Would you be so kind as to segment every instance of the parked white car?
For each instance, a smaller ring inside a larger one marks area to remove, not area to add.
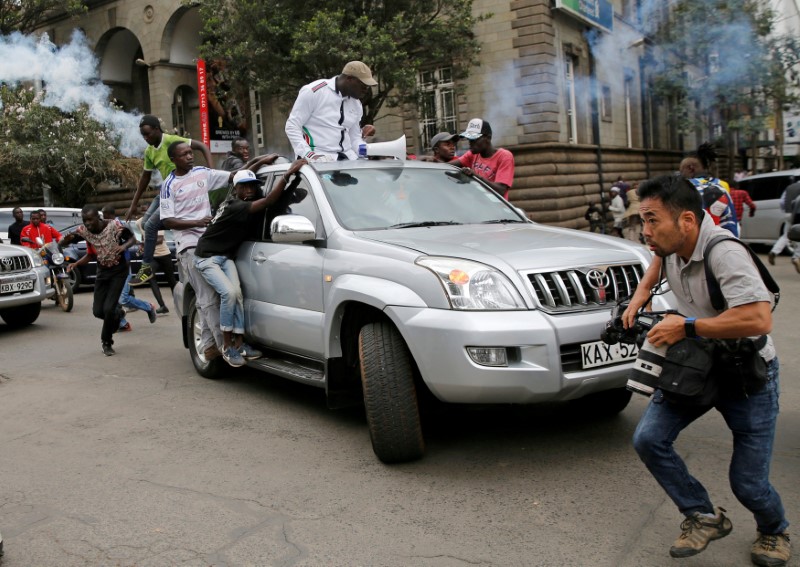
[[[53,295],[54,290],[50,283],[50,270],[44,265],[41,257],[32,249],[14,245],[0,244],[0,316],[7,325],[16,328],[26,326],[34,322],[39,316],[42,301]]]
[[[740,188],[747,191],[755,203],[757,208],[755,215],[751,218],[746,212],[743,219],[739,219],[741,226],[741,240],[753,244],[772,245],[781,235],[786,224],[789,220],[789,214],[781,210],[779,203],[780,197],[787,186],[800,179],[800,168],[754,175],[742,179],[739,183]],[[797,245],[791,241],[790,247]]]

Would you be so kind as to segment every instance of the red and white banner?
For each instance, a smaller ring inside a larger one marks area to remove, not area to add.
[[[197,75],[199,99],[200,115],[201,137],[204,144],[210,147],[210,130],[208,106],[207,80],[206,69],[206,65],[204,60],[198,58],[197,63]]]

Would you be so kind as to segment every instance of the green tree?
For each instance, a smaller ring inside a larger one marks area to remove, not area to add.
[[[79,207],[86,203],[102,182],[113,182],[133,185],[141,170],[141,159],[122,158],[117,149],[118,141],[107,128],[90,117],[87,107],[83,106],[70,113],[65,113],[55,107],[41,105],[41,96],[31,87],[0,85],[0,201],[37,199],[41,196],[43,187],[49,186],[56,205]]]
[[[776,17],[767,3],[759,0],[679,0],[671,5],[668,18],[643,18],[654,27],[645,30],[654,41],[667,63],[651,71],[656,94],[673,101],[671,117],[681,133],[697,132],[702,139],[709,139],[728,149],[729,169],[733,169],[736,134],[742,139],[750,139],[777,119],[775,110],[793,106],[798,102],[797,72],[800,67],[800,50],[794,37],[778,37],[771,32]]]
[[[473,31],[475,24],[490,15],[472,15],[472,0],[357,0],[318,0],[311,11],[306,3],[279,0],[201,0],[197,3],[204,25],[204,42],[200,52],[208,59],[224,59],[227,63],[227,72],[236,83],[289,102],[293,101],[300,87],[316,79],[334,76],[350,60],[361,60],[369,65],[379,82],[371,97],[364,101],[365,123],[372,123],[382,106],[393,107],[417,103],[417,78],[419,70],[445,64],[452,67],[455,80],[467,78],[471,66],[476,65],[480,47]]]
[[[71,15],[76,15],[86,11],[86,6],[84,0],[25,0],[0,0],[0,35],[8,35],[15,31],[25,34],[33,32],[47,16],[53,13],[61,13],[65,11]]]

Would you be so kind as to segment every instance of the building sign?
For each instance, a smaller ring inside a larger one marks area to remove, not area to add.
[[[210,145],[210,138],[207,94],[206,85],[207,79],[205,61],[201,59],[197,59],[197,71],[200,114],[201,136],[202,142],[208,146]]]
[[[227,80],[225,70],[225,63],[219,60],[207,62],[198,59],[198,86],[200,102],[201,126],[204,143],[209,146],[212,153],[224,153],[231,150],[231,143],[233,139],[247,136],[247,128],[246,117],[242,110],[245,106],[234,94],[234,90]]]
[[[613,28],[613,6],[610,0],[556,0],[555,7],[579,19],[588,24],[601,29],[607,32],[611,32]]]

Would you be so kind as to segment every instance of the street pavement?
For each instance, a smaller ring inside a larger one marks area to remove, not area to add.
[[[129,315],[134,331],[116,336],[117,356],[104,358],[100,349],[100,322],[91,317],[91,292],[77,293],[74,312],[64,313],[49,301],[35,325],[13,333],[0,322],[0,527],[6,547],[1,566],[329,566],[635,566],[728,567],[749,564],[749,546],[756,533],[751,515],[734,499],[727,482],[731,437],[720,416],[713,411],[684,432],[676,445],[695,475],[706,484],[716,504],[728,510],[735,530],[696,557],[675,561],[667,550],[679,532],[681,517],[636,457],[629,440],[647,401],[638,395],[618,418],[588,420],[569,405],[489,408],[443,407],[426,422],[427,455],[419,462],[387,467],[373,456],[362,410],[328,411],[321,391],[243,368],[216,382],[196,376],[183,346],[175,310],[151,326],[142,312]],[[800,278],[784,255],[772,270],[783,290],[773,333],[781,360],[781,410],[771,477],[782,496],[790,521],[800,522],[800,371]]]

